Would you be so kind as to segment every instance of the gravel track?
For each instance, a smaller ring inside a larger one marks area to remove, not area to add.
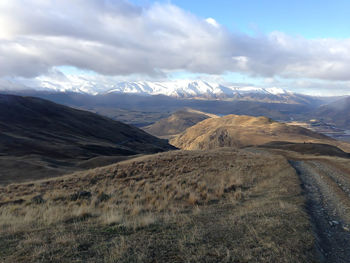
[[[321,262],[333,262],[337,263],[350,262],[350,176],[345,174],[331,166],[321,161],[290,161],[290,163],[296,170],[302,182],[305,195],[307,199],[307,209],[312,222],[316,239],[316,248]]]

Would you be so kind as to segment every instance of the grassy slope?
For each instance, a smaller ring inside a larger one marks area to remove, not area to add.
[[[151,125],[144,127],[143,130],[155,136],[162,137],[169,137],[180,133],[184,131],[188,128],[208,118],[219,117],[216,115],[210,114],[194,110],[189,108],[185,108],[185,109],[177,111],[167,118],[162,119],[158,121]]]
[[[154,137],[135,127],[116,121],[101,116],[90,112],[78,110],[37,98],[12,96],[8,95],[0,95],[0,125],[2,133],[0,139],[2,144],[1,153],[19,156],[26,154],[43,154],[50,157],[57,158],[71,158],[77,156],[87,157],[111,153],[111,155],[118,153],[123,155],[139,153],[153,153],[158,151],[167,150],[171,148],[166,142]]]
[[[128,156],[143,153],[152,153],[174,149],[165,141],[157,138],[135,127],[103,117],[93,113],[74,109],[37,98],[6,95],[0,95],[0,164],[2,168],[0,172],[0,183],[15,181],[41,178],[53,175],[63,174],[73,170],[80,169],[80,163],[99,156]],[[107,158],[100,163],[106,163]]]
[[[282,156],[255,153],[224,148],[206,152],[198,151],[193,152],[177,151],[142,157],[117,164],[46,181],[39,181],[28,184],[9,185],[0,189],[0,258],[5,262],[198,262],[313,262],[313,241],[310,224],[303,208],[304,200],[301,194],[300,183],[294,171]],[[43,197],[44,203],[36,202],[32,198],[39,194]],[[90,193],[81,196],[75,194],[84,190]]]

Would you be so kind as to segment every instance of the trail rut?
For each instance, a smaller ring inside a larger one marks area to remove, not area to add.
[[[312,222],[316,239],[316,248],[318,252],[320,262],[330,262],[341,263],[350,262],[350,175],[346,174],[327,163],[320,161],[290,161],[290,163],[296,170],[302,182],[305,195],[307,199],[307,209]]]

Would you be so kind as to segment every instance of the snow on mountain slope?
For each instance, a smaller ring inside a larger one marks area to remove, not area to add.
[[[60,92],[72,92],[90,94],[94,95],[120,93],[146,95],[164,95],[179,98],[218,99],[228,99],[233,98],[237,99],[272,100],[277,99],[284,96],[293,95],[293,94],[282,89],[273,87],[269,88],[265,88],[250,86],[242,86],[224,85],[217,83],[201,81],[202,80],[178,80],[158,82],[146,81],[113,81],[97,78],[69,75],[67,76],[60,76],[55,78],[42,76],[37,78],[31,83],[26,82],[25,84],[14,80],[10,80],[4,83],[0,83],[0,90],[12,89],[21,90],[30,89],[51,91]]]
[[[145,81],[133,82],[123,82],[115,84],[113,88],[106,92],[109,93],[126,93],[154,95],[164,95],[183,98],[194,98],[198,97],[209,98],[228,98],[249,93],[269,95],[287,94],[288,92],[282,89],[276,88],[270,88],[266,89],[257,87],[244,87],[224,86],[217,83],[211,83],[202,81],[180,80],[175,81],[161,82],[149,82]]]

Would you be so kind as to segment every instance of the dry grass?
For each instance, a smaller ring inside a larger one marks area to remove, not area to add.
[[[313,240],[308,219],[303,209],[304,201],[300,193],[299,181],[294,171],[283,157],[259,154],[224,148],[206,152],[194,152],[178,151],[142,157],[105,167],[78,173],[55,179],[24,184],[12,184],[0,189],[0,258],[5,262],[187,262],[309,262],[313,259]],[[39,194],[42,198],[34,199]]]
[[[195,124],[208,118],[218,118],[219,116],[203,112],[189,108],[185,108],[175,112],[167,118],[160,120],[150,125],[142,128],[147,132],[151,134],[160,138],[167,138],[169,139],[174,136],[184,131]]]
[[[220,118],[210,118],[200,122],[170,140],[170,143],[180,149],[189,150],[201,150],[214,149],[220,147],[238,147],[238,148],[255,145],[261,145],[275,141],[280,141],[300,143],[306,142],[317,143],[322,143],[336,146],[345,151],[350,151],[350,144],[332,139],[323,135],[304,128],[274,121],[266,117],[258,117],[239,115],[228,115]]]

